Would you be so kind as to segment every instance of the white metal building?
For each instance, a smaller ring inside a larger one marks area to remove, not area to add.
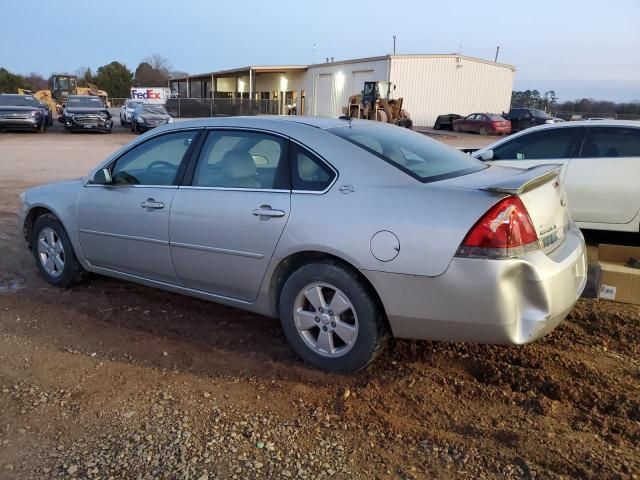
[[[362,92],[364,81],[386,81],[393,85],[392,98],[403,97],[405,110],[409,112],[416,126],[432,126],[438,115],[449,113],[464,115],[475,112],[499,113],[509,111],[515,67],[457,54],[425,54],[421,55],[392,55],[323,63],[307,66],[251,66],[243,68],[170,79],[169,87],[183,96],[202,98],[218,97],[278,100],[278,112],[285,113],[285,105],[296,104],[298,114],[326,116],[339,116],[350,95]]]
[[[515,67],[460,55],[449,54],[445,55],[393,55],[329,63],[310,66],[305,77],[305,89],[307,93],[307,105],[311,106],[309,114],[333,116],[342,115],[342,107],[347,104],[348,97],[362,90],[364,81],[387,81],[392,83],[392,98],[404,98],[403,108],[409,112],[416,126],[431,126],[439,114],[454,113],[465,115],[475,112],[499,113],[509,111]]]

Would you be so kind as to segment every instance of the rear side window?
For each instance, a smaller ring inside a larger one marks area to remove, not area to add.
[[[493,160],[525,160],[548,159],[558,159],[571,158],[575,156],[577,152],[577,146],[581,138],[582,128],[578,128],[564,127],[566,128],[547,129],[529,133],[511,139],[493,149],[494,154]]]
[[[335,176],[335,172],[329,168],[326,164],[315,155],[306,149],[298,145],[291,143],[291,177],[293,190],[310,191],[323,191],[330,185]]]
[[[640,157],[640,129],[619,127],[592,127],[588,129],[587,136],[583,145],[580,156],[582,158],[607,157],[613,158],[618,157]]]
[[[289,189],[288,152],[288,142],[279,137],[259,132],[239,131],[228,131],[210,131],[202,149],[192,182],[194,186],[243,189]]]
[[[483,163],[450,147],[429,138],[424,135],[404,128],[383,124],[355,125],[329,129],[328,131],[345,140],[380,158],[413,177],[423,182],[435,181],[462,175],[488,168]]]

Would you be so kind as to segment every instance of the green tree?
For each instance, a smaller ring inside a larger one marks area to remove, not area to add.
[[[27,88],[24,83],[24,79],[22,76],[14,74],[10,72],[4,68],[0,67],[0,93],[17,93],[18,88]]]
[[[125,98],[129,97],[132,84],[133,74],[125,65],[115,61],[109,64],[99,67],[94,78],[96,84],[100,89],[104,90],[113,98]]]
[[[166,87],[169,74],[167,70],[163,68],[155,68],[151,63],[144,61],[137,66],[135,73],[135,78],[134,82],[135,86],[164,87]]]

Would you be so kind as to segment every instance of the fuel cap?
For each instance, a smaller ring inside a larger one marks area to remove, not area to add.
[[[385,230],[381,230],[373,235],[370,242],[370,249],[372,254],[377,260],[385,262],[391,261],[397,257],[400,251],[400,243],[398,237],[392,232]]]

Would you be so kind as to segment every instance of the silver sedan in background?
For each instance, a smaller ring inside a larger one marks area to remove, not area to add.
[[[569,217],[556,166],[541,165],[527,170],[487,165],[416,132],[385,124],[358,120],[294,117],[237,117],[188,121],[156,128],[115,152],[85,178],[37,187],[23,193],[20,224],[42,275],[53,285],[67,288],[89,271],[203,298],[281,319],[282,327],[293,349],[309,364],[328,371],[351,372],[366,366],[380,351],[389,335],[403,338],[523,344],[548,333],[563,320],[581,294],[587,277],[584,238]]]

